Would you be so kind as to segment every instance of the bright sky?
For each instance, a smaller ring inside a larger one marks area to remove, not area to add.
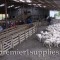
[[[54,17],[55,14],[59,12],[60,11],[52,11],[51,9],[50,13],[50,17]]]

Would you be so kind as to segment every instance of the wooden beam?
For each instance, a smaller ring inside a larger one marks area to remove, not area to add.
[[[6,29],[7,27],[7,1],[5,0],[5,15],[6,25]]]

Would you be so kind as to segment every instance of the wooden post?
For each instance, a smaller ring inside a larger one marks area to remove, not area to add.
[[[25,24],[24,17],[24,2],[23,5],[21,8],[21,20],[23,20]],[[20,0],[19,1],[20,3]],[[27,0],[25,0],[25,1],[26,1]]]
[[[6,27],[7,29],[7,1],[5,0],[5,15]]]
[[[25,20],[24,15],[24,2],[23,4],[23,19],[24,23],[25,21],[24,18]]]
[[[33,2],[31,8],[32,9],[32,13],[31,13],[33,21],[34,21],[34,16],[33,11],[34,13],[33,8]]]

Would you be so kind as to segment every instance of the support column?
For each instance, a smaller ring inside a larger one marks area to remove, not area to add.
[[[5,15],[6,27],[7,29],[7,1],[5,0]]]

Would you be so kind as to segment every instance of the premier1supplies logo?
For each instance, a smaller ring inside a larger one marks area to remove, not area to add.
[[[29,50],[29,49],[21,51],[17,49],[16,51],[0,51],[0,55],[16,55],[25,56],[23,55],[27,56],[29,55],[30,56],[38,56],[38,57],[42,56],[43,57],[51,55],[59,55],[60,53],[58,50],[54,50],[56,51],[49,49],[41,51],[43,50],[40,50],[36,51],[38,50]]]

